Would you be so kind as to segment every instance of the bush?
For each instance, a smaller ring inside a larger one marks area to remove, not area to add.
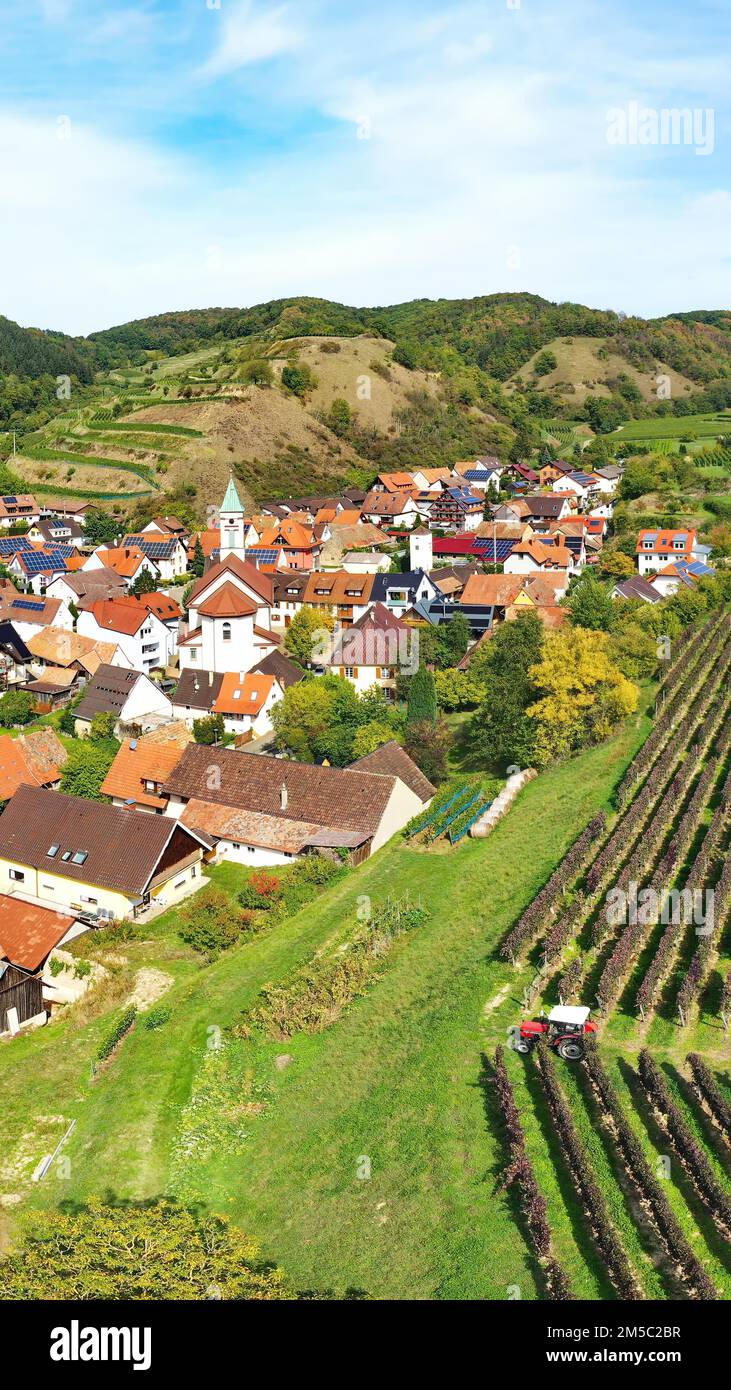
[[[230,948],[240,937],[243,926],[240,915],[226,893],[212,885],[199,892],[181,912],[179,934],[195,950],[206,956],[209,961],[214,960],[220,952]]]
[[[150,1031],[155,1030],[169,1021],[173,1014],[173,1008],[165,1003],[160,1003],[155,1005],[142,1016],[141,1024],[143,1028]]]
[[[75,962],[74,969],[74,977],[78,979],[87,978],[91,973],[92,965],[87,959],[79,959]]]
[[[212,745],[223,740],[225,733],[224,720],[222,714],[194,720],[193,725],[193,731],[195,742],[202,745]]]
[[[137,1013],[136,1006],[130,1005],[122,1014],[101,1045],[97,1055],[97,1060],[102,1061],[106,1060],[117,1046],[131,1029],[136,1021]]]
[[[28,723],[33,716],[34,704],[32,696],[28,692],[10,690],[0,698],[0,727],[7,728]]]

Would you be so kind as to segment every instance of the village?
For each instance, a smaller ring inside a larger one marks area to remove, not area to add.
[[[599,565],[622,473],[620,464],[586,472],[556,459],[534,468],[490,456],[438,468],[378,474],[369,490],[273,500],[247,516],[232,474],[220,507],[210,506],[208,528],[193,532],[174,516],[157,516],[139,532],[92,547],[84,529],[91,504],[9,496],[0,499],[0,658],[6,731],[0,738],[0,1037],[44,1024],[77,997],[81,989],[60,973],[53,955],[80,934],[127,920],[145,921],[188,898],[206,882],[206,866],[226,861],[254,867],[284,865],[316,854],[337,863],[360,864],[428,809],[437,789],[396,738],[386,719],[407,680],[419,670],[428,632],[460,620],[469,632],[460,672],[503,625],[531,611],[547,631],[559,630],[568,617],[564,600],[574,579]],[[327,757],[300,758],[276,736],[277,711],[293,686],[337,675],[376,703],[377,716],[368,751],[339,767]],[[654,604],[714,573],[694,531],[643,531],[636,538],[636,573],[615,583],[611,597]],[[97,795],[74,795],[60,789],[70,744],[101,736],[119,740]],[[483,804],[476,795],[469,833],[479,835]]]

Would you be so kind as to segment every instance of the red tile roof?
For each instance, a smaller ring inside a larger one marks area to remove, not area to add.
[[[197,607],[199,616],[218,618],[249,616],[255,615],[257,611],[256,605],[239,589],[228,580],[216,590]]]
[[[76,920],[74,917],[24,902],[15,897],[2,894],[0,898],[0,952],[12,963],[29,971],[36,971],[54,948],[65,936]]]

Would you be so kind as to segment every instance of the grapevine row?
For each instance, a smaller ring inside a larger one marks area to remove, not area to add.
[[[504,1190],[514,1182],[518,1183],[532,1247],[542,1263],[550,1298],[555,1301],[573,1298],[566,1273],[552,1252],[552,1236],[547,1217],[547,1203],[538,1185],[526,1147],[524,1132],[504,1058],[503,1046],[498,1046],[495,1053],[494,1066],[494,1081],[498,1102],[505,1126],[510,1156],[510,1163],[499,1190]]]
[[[603,832],[606,822],[605,814],[601,811],[578,837],[546,883],[510,931],[501,945],[499,954],[504,959],[509,959],[514,964],[538,936],[548,917],[553,914],[559,901],[570,884],[584,868],[598,838]]]
[[[650,1104],[659,1118],[687,1174],[717,1225],[723,1228],[726,1239],[731,1239],[731,1201],[718,1182],[707,1156],[693,1135],[680,1109],[670,1093],[665,1079],[647,1049],[643,1049],[639,1058],[639,1077]]]
[[[694,1086],[700,1098],[706,1105],[712,1116],[720,1127],[727,1141],[731,1142],[731,1107],[719,1087],[710,1069],[702,1058],[696,1053],[691,1053],[686,1057],[692,1073]]]
[[[563,1154],[580,1198],[583,1211],[612,1284],[622,1300],[637,1300],[642,1296],[621,1240],[611,1220],[604,1196],[598,1183],[591,1173],[591,1161],[578,1131],[558,1078],[555,1059],[547,1046],[543,1044],[538,1049],[539,1070],[549,1109],[560,1140]]]
[[[690,1246],[648,1162],[641,1144],[625,1115],[617,1093],[594,1048],[587,1053],[584,1064],[601,1111],[604,1124],[616,1148],[626,1171],[640,1195],[643,1207],[651,1219],[660,1241],[672,1260],[690,1298],[702,1300],[715,1300],[718,1296],[717,1291]]]

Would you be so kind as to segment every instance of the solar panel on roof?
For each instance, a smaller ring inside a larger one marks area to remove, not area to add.
[[[493,558],[497,561],[505,560],[512,552],[516,543],[513,539],[498,539],[495,544],[491,538],[479,537],[473,540],[483,559]]]
[[[253,558],[260,563],[272,563],[277,559],[278,551],[274,548],[267,548],[249,547],[247,550],[247,556]]]
[[[6,555],[21,551],[27,551],[33,548],[31,543],[26,536],[19,537],[0,538],[0,554]]]
[[[18,599],[13,601],[13,607],[26,610],[43,612],[45,606],[43,602],[36,602],[24,599]]]

